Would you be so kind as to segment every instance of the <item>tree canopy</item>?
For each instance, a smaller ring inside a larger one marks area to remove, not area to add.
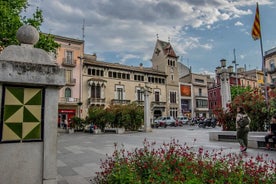
[[[24,24],[31,25],[35,27],[40,33],[40,38],[38,42],[35,46],[35,47],[43,49],[48,52],[51,52],[56,53],[56,50],[59,46],[59,44],[54,41],[54,39],[53,35],[49,35],[41,33],[40,31],[40,27],[43,22],[43,17],[42,12],[43,11],[38,8],[35,9],[37,10],[33,13],[31,18],[27,18],[26,16],[21,16],[22,12],[27,10],[27,8],[29,5],[27,0],[0,0],[0,15],[1,19],[0,28],[0,47],[4,48],[8,46],[9,45],[15,45],[19,44],[16,38],[16,33],[19,28]]]

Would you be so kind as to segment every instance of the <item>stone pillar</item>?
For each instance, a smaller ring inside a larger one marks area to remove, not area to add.
[[[144,128],[145,132],[150,132],[152,131],[151,127],[150,116],[150,109],[149,96],[150,90],[149,92],[149,87],[145,86],[144,91]]]
[[[231,98],[230,81],[230,77],[228,69],[226,67],[226,61],[227,60],[223,59],[219,62],[221,62],[221,67],[218,68],[220,68],[217,72],[217,73],[219,76],[220,83],[221,89],[220,91],[221,93],[222,107],[225,111],[227,108],[227,104],[231,102]]]
[[[4,183],[11,184],[15,183],[26,184],[57,184],[57,168],[56,164],[57,144],[58,95],[59,93],[59,88],[65,84],[65,79],[64,70],[51,60],[51,58],[47,52],[41,49],[34,48],[33,46],[39,39],[39,33],[34,27],[25,25],[20,28],[17,33],[17,38],[22,45],[11,45],[4,49],[0,55],[0,103],[1,107],[0,116],[0,183]]]

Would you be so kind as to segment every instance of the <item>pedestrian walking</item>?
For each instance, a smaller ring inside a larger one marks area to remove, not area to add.
[[[68,127],[68,123],[67,119],[64,119],[64,129],[67,129]]]
[[[243,107],[239,106],[238,108],[237,106],[236,124],[237,138],[240,145],[240,150],[241,152],[245,152],[247,150],[248,142],[249,124],[251,121],[249,117],[246,112],[245,112]]]

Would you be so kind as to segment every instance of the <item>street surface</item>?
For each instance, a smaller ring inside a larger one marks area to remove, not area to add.
[[[114,150],[114,143],[118,143],[119,149],[123,144],[125,149],[130,150],[143,146],[143,142],[145,138],[150,142],[154,141],[159,145],[163,143],[163,142],[168,143],[173,139],[179,140],[179,143],[187,143],[188,146],[193,146],[196,151],[200,147],[204,147],[204,150],[223,149],[227,154],[228,152],[240,154],[238,142],[217,142],[209,141],[209,131],[220,131],[221,127],[211,128],[199,128],[196,126],[189,126],[187,125],[183,127],[172,127],[153,129],[153,131],[148,133],[143,132],[139,132],[120,134],[93,134],[78,132],[72,134],[64,133],[59,133],[58,140],[58,152],[57,156],[58,176],[58,184],[92,184],[91,179],[95,176],[95,172],[100,171],[100,160],[106,158],[106,154],[111,155]],[[276,151],[268,151],[261,149],[249,149],[247,150],[248,156],[255,156],[259,154],[263,155],[267,155],[267,159],[272,160],[270,159],[276,160]]]

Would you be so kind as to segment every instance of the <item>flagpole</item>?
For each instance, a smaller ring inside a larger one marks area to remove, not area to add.
[[[264,75],[264,83],[265,91],[264,89],[265,95],[265,99],[267,108],[269,108],[268,101],[268,97],[267,82],[267,71],[266,69],[264,56],[263,51],[262,36],[261,34],[260,36],[260,45],[261,49],[262,63],[262,68]]]

